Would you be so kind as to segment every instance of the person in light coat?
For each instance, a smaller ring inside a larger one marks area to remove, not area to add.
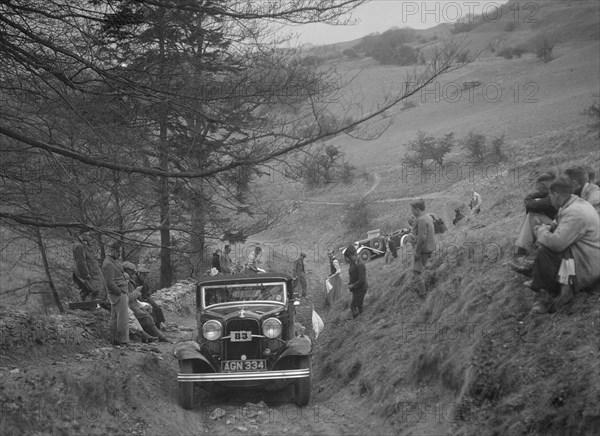
[[[572,181],[574,188],[574,194],[589,202],[600,215],[600,187],[593,183],[589,183],[589,171],[583,167],[574,167],[565,170],[565,175]]]
[[[564,259],[573,259],[574,267],[574,282],[579,289],[588,287],[600,279],[600,217],[592,205],[578,196],[572,194],[572,183],[567,177],[560,177],[550,184],[550,197],[558,212],[555,225],[542,224],[535,229],[540,248],[533,266],[532,279],[528,284],[533,290],[538,292],[539,297],[531,312],[537,314],[547,313],[572,298],[572,287],[568,285],[563,287],[557,279]]]

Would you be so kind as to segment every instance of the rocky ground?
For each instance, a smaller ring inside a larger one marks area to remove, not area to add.
[[[177,361],[172,355],[174,343],[190,337],[195,326],[195,318],[189,304],[192,299],[189,286],[184,284],[175,287],[165,295],[160,295],[168,321],[167,335],[171,343],[135,344],[120,348],[110,346],[106,336],[107,312],[102,309],[87,311],[76,310],[61,316],[42,316],[2,309],[0,315],[0,397],[1,407],[0,434],[5,435],[44,434],[103,434],[176,435],[207,434],[288,435],[311,434],[343,435],[393,432],[380,418],[364,414],[352,400],[321,401],[313,379],[313,399],[307,407],[298,408],[284,392],[198,392],[194,411],[183,410],[178,404]]]

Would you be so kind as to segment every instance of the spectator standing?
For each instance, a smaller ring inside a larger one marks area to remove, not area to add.
[[[574,276],[575,287],[581,289],[590,286],[600,278],[600,218],[598,214],[590,203],[572,194],[572,182],[567,178],[561,177],[552,182],[549,188],[551,201],[558,210],[556,225],[542,224],[535,229],[540,247],[533,266],[532,280],[525,284],[538,293],[538,299],[531,311],[535,314],[543,314],[553,310],[559,305],[566,303],[571,299],[573,290],[564,276]],[[570,271],[565,271],[571,258],[574,268]],[[563,276],[562,281],[557,281],[557,277]]]
[[[471,199],[469,205],[469,206],[471,210],[471,215],[479,214],[481,211],[482,206],[482,202],[480,194],[478,193],[472,188],[471,191]]]
[[[413,278],[419,294],[423,299],[426,295],[427,291],[423,277],[423,273],[428,261],[435,250],[435,236],[433,220],[429,214],[425,213],[425,202],[421,199],[411,204],[412,215],[417,219],[413,228],[414,238],[414,249]]]
[[[301,296],[306,298],[307,294],[307,285],[305,273],[305,269],[304,260],[306,257],[305,253],[301,252],[299,258],[294,262],[293,273],[293,277],[295,281],[294,289],[300,284],[302,291]]]
[[[212,256],[211,265],[211,267],[216,269],[219,272],[221,272],[221,266],[220,261],[221,255],[221,251],[220,249],[216,249]]]
[[[255,273],[259,272],[259,268],[258,267],[262,253],[262,248],[259,246],[255,246],[255,247],[250,253],[248,256],[246,265],[245,267],[247,271],[255,272]]]
[[[220,257],[220,264],[221,272],[225,274],[233,274],[234,272],[232,266],[232,261],[229,254],[231,252],[231,248],[230,245],[225,245],[224,250]]]
[[[385,264],[388,265],[393,262],[394,259],[398,257],[396,244],[393,238],[388,235],[385,238],[386,249],[385,252]]]
[[[326,279],[330,285],[329,289],[326,288],[326,302],[329,307],[333,307],[333,306],[339,297],[341,292],[341,275],[342,271],[338,259],[336,258],[334,250],[330,249],[327,253],[329,260],[330,274]]]
[[[344,256],[350,265],[349,270],[349,276],[348,289],[352,294],[352,300],[350,306],[353,318],[358,317],[363,311],[363,306],[364,298],[368,289],[366,266],[359,258],[355,246],[351,245],[345,249]]]
[[[92,248],[90,244],[91,240],[91,235],[89,231],[83,231],[78,237],[78,241],[73,247],[73,253],[75,264],[75,268],[74,273],[80,286],[80,296],[82,302],[89,296],[91,300],[99,299],[104,299],[107,291],[105,282],[100,265],[95,256]]]
[[[114,345],[127,345],[129,340],[128,317],[128,284],[125,278],[123,269],[119,261],[121,245],[117,240],[109,246],[109,251],[103,262],[102,270],[108,293],[108,297],[111,307],[110,323],[109,327],[111,340]]]

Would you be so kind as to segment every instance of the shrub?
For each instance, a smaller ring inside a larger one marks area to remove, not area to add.
[[[468,62],[469,60],[469,51],[467,50],[462,52],[457,56],[457,62],[463,64]]]
[[[486,137],[482,134],[478,134],[471,131],[463,141],[463,147],[467,150],[471,157],[475,158],[479,162],[483,161],[485,154],[485,147]]]
[[[521,57],[527,50],[521,47],[516,47],[512,49],[512,54],[518,58],[522,58]]]
[[[452,132],[443,136],[442,138],[436,138],[421,131],[419,131],[416,139],[408,143],[408,149],[412,152],[404,158],[405,162],[411,165],[423,166],[425,161],[432,160],[441,166],[443,166],[444,160],[453,148],[455,144],[454,135]]]
[[[359,57],[358,53],[353,48],[350,48],[346,49],[341,53],[351,59],[353,59]]]
[[[497,52],[497,56],[503,57],[506,59],[512,59],[513,57],[513,49],[509,47],[505,47]]]
[[[403,103],[403,106],[401,110],[406,110],[417,106],[417,104],[413,101],[409,100],[405,100]]]
[[[536,54],[537,58],[542,60],[546,63],[550,62],[553,59],[552,52],[555,45],[555,39],[551,35],[544,33],[540,33],[535,36],[531,39],[531,43],[533,50]]]
[[[505,135],[503,134],[499,137],[494,137],[494,138],[491,145],[492,145],[492,151],[495,157],[499,160],[504,160],[506,157],[503,150],[505,143],[504,145],[504,141]]]
[[[587,108],[583,112],[583,114],[587,115],[592,118],[592,123],[590,124],[590,128],[597,131],[600,137],[600,94],[595,96],[594,95],[594,100],[592,104]]]
[[[505,24],[504,30],[507,32],[511,32],[515,30],[518,24],[513,21],[512,21]]]
[[[349,206],[343,220],[343,222],[350,233],[363,233],[369,230],[371,215],[370,205],[365,197]]]

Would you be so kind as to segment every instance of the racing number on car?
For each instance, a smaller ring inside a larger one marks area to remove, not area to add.
[[[234,342],[251,341],[252,337],[251,331],[232,331],[231,334],[231,341]]]

